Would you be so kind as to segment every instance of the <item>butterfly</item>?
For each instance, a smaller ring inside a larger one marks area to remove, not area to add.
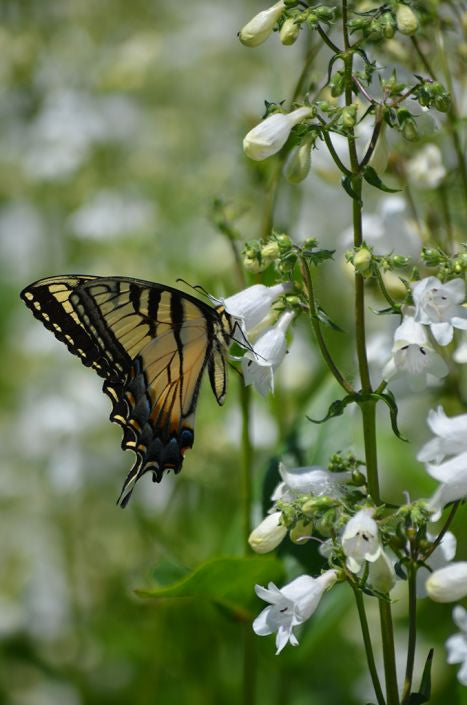
[[[117,503],[124,507],[127,503],[137,481],[145,472],[152,472],[153,482],[160,482],[165,470],[180,471],[186,451],[194,445],[194,418],[201,381],[206,370],[217,402],[222,405],[225,397],[227,380],[226,367],[228,349],[238,322],[220,305],[214,308],[192,296],[169,286],[125,277],[105,277],[81,275],[62,275],[42,279],[26,287],[19,295],[36,317],[87,366],[93,368],[104,379],[103,390],[110,398],[113,406],[109,419],[123,428],[122,450],[132,450],[136,455],[136,461],[127,476]]]

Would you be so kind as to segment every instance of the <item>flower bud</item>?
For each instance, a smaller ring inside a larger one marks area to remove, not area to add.
[[[372,254],[370,250],[364,246],[357,251],[353,257],[353,263],[355,270],[359,273],[363,275],[367,273],[371,270]]]
[[[292,246],[292,241],[288,235],[284,233],[275,236],[276,241],[281,249],[282,250],[287,250],[291,248]]]
[[[317,17],[320,21],[330,23],[334,22],[335,18],[335,9],[327,7],[323,5],[313,8],[315,13]]]
[[[408,266],[407,265],[409,261],[409,258],[401,255],[394,255],[390,257],[390,262],[393,267],[398,267],[396,268]]]
[[[418,21],[417,17],[411,8],[404,4],[398,4],[396,12],[396,21],[398,30],[403,34],[408,35],[414,35],[418,28]]]
[[[311,143],[306,139],[300,146],[294,148],[290,153],[287,159],[284,169],[284,174],[288,182],[294,184],[300,183],[302,181],[306,178],[310,170],[311,160]]]
[[[434,601],[443,603],[456,601],[461,599],[467,595],[467,562],[464,561],[451,563],[444,567],[433,572],[427,580],[425,585],[428,596]]]
[[[261,257],[264,263],[269,264],[280,256],[281,252],[278,243],[274,241],[269,241],[261,250]]]
[[[294,44],[297,39],[300,32],[300,25],[295,22],[294,18],[290,17],[284,21],[279,33],[281,44],[288,46]]]
[[[331,507],[336,504],[336,500],[330,497],[323,496],[319,497],[313,497],[305,502],[301,508],[301,511],[308,516],[308,515],[312,515],[315,511],[325,509]]]
[[[382,29],[383,35],[386,39],[390,39],[394,36],[396,27],[396,23],[391,13],[389,12],[384,12],[380,20],[381,27]]]
[[[396,576],[393,565],[384,551],[383,550],[377,559],[377,560],[370,564],[369,569],[369,581],[372,587],[382,593],[388,593],[392,590],[396,583]]]
[[[442,259],[440,252],[436,249],[432,248],[423,248],[422,251],[422,256],[421,254],[423,260],[427,266],[432,267],[439,265]]]
[[[268,39],[273,30],[274,26],[280,17],[285,8],[285,2],[281,0],[271,7],[259,13],[246,24],[238,34],[240,41],[247,47],[253,48],[258,46]]]
[[[441,112],[446,112],[449,110],[451,103],[450,97],[447,93],[434,97],[434,105],[437,110]]]
[[[257,258],[253,257],[245,256],[243,260],[243,265],[246,270],[253,273],[260,273],[263,268],[261,264]]]
[[[404,137],[407,141],[416,141],[418,138],[418,134],[415,121],[412,117],[409,119],[405,120],[402,129],[402,133]]]
[[[258,553],[266,553],[275,549],[283,540],[287,533],[287,529],[284,525],[280,523],[281,516],[281,512],[275,512],[266,517],[251,533],[248,540],[249,544],[254,551]]]
[[[298,521],[294,527],[290,530],[289,535],[292,542],[298,544],[302,544],[306,541],[303,539],[311,535],[313,528],[312,522]]]
[[[355,486],[362,486],[366,484],[367,480],[365,476],[361,471],[357,470],[353,470],[352,473],[351,480],[351,484]]]
[[[312,116],[315,111],[315,108],[303,107],[295,110],[288,114],[280,113],[275,113],[271,115],[248,132],[243,141],[243,149],[246,155],[250,158],[257,161],[265,159],[276,153],[283,147],[287,140],[293,127],[307,118]]]
[[[331,90],[331,94],[333,97],[337,97],[341,95],[344,91],[345,85],[345,79],[344,72],[338,70],[332,77],[329,86]]]
[[[349,129],[355,126],[356,122],[356,117],[357,110],[355,105],[351,105],[342,109],[340,121],[343,127]]]

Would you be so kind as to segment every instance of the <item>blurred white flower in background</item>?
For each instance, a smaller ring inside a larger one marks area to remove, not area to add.
[[[464,339],[460,343],[455,351],[453,355],[453,360],[459,364],[467,364],[467,341],[464,335]]]
[[[426,469],[429,475],[441,483],[428,503],[428,509],[433,512],[432,521],[437,521],[441,514],[442,509],[450,502],[462,499],[467,496],[467,452],[463,452],[440,464],[436,465],[427,464]]]
[[[464,607],[458,605],[453,608],[452,618],[454,622],[459,629],[459,633],[455,634],[448,638],[445,644],[447,652],[447,664],[462,664],[458,672],[457,677],[459,681],[462,685],[467,686],[467,612]]]
[[[407,176],[412,185],[421,189],[433,189],[438,187],[445,177],[447,172],[443,164],[442,153],[437,145],[430,143],[421,149],[412,159],[408,160],[406,166]]]
[[[467,451],[467,414],[463,414],[451,417],[448,417],[445,413],[443,408],[440,404],[437,409],[429,411],[427,419],[428,426],[436,437],[426,443],[417,454],[417,459],[422,462],[433,462],[437,464],[441,463],[446,456],[456,455]]]
[[[90,94],[69,89],[62,89],[50,93],[46,97],[41,110],[28,129],[28,148],[18,145],[25,168],[31,178],[39,180],[51,181],[71,176],[88,157],[95,144],[124,140],[134,134],[138,127],[139,114],[135,105],[129,98],[120,96],[96,97]]]
[[[26,201],[13,202],[0,208],[0,259],[3,276],[17,280],[25,279],[41,267],[41,262],[45,260],[46,248],[44,244],[45,227],[42,212],[32,204]]]
[[[422,245],[416,226],[408,216],[405,201],[400,195],[383,196],[379,202],[377,213],[364,213],[362,222],[363,232],[363,238],[367,245],[375,248],[376,254],[394,252],[401,255],[414,258],[418,256]],[[353,229],[349,227],[342,232],[339,243],[345,250],[353,246]]]
[[[135,194],[104,189],[94,194],[91,199],[72,214],[68,220],[71,230],[79,237],[86,239],[105,240],[124,236],[142,231],[148,232],[155,228],[156,220],[156,208],[154,203]]]

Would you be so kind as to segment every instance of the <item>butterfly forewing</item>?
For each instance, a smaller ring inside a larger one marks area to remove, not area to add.
[[[126,479],[119,501],[125,505],[138,478],[149,470],[158,482],[166,469],[180,470],[186,450],[194,444],[194,416],[202,375],[208,365],[211,385],[219,403],[223,402],[226,386],[225,358],[231,334],[230,319],[197,299],[170,287],[134,279],[115,277],[106,278],[76,275],[43,279],[25,289],[20,295],[31,310],[85,365],[93,367],[105,379],[103,390],[112,400],[113,407],[110,419],[123,427],[122,449],[132,449],[138,456]]]

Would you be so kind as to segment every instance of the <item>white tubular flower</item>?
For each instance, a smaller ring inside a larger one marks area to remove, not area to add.
[[[432,521],[437,521],[443,509],[447,503],[465,498],[467,495],[467,452],[464,452],[439,465],[426,465],[427,472],[435,479],[442,482],[428,502],[428,508],[433,514]]]
[[[266,41],[271,34],[275,25],[285,8],[285,4],[283,0],[279,0],[276,4],[254,16],[240,31],[238,35],[241,42],[247,47],[254,48]]]
[[[351,478],[351,472],[349,471],[338,473],[333,473],[318,466],[309,466],[293,468],[287,468],[283,463],[279,463],[279,472],[283,481],[276,488],[271,498],[274,501],[282,500],[291,501],[295,496],[303,494],[310,494],[317,497],[324,496],[336,498],[342,495],[342,488]]]
[[[453,355],[453,359],[456,363],[461,364],[467,364],[467,340],[463,340],[459,345],[455,351]]]
[[[275,327],[269,329],[262,335],[258,339],[254,344],[254,351],[247,351],[242,359],[242,369],[246,386],[253,384],[259,393],[266,396],[269,391],[274,391],[274,372],[284,359],[286,352],[286,331],[288,326],[293,319],[294,315],[292,312],[285,312],[281,317]]]
[[[258,553],[266,553],[275,549],[283,540],[287,533],[287,528],[280,523],[281,516],[281,512],[275,512],[265,517],[261,523],[251,532],[248,540],[249,544],[254,551]]]
[[[453,328],[467,330],[467,309],[461,305],[465,299],[465,282],[461,279],[455,279],[443,284],[436,277],[432,276],[419,281],[413,287],[412,293],[415,305],[415,321],[425,325],[429,325],[432,333],[438,344],[444,346],[450,343],[453,337]]]
[[[422,325],[416,322],[412,316],[406,316],[401,325],[396,329],[392,356],[383,369],[383,378],[387,381],[399,376],[404,376],[407,380],[409,386],[412,391],[419,391],[425,388],[427,383],[427,374],[440,378],[448,373],[448,367],[440,355],[435,352],[429,344]]]
[[[460,633],[455,634],[447,639],[445,645],[447,652],[447,664],[463,664],[458,672],[457,677],[460,683],[465,686],[467,685],[467,612],[462,606],[458,605],[453,609],[453,621],[459,629]]]
[[[418,188],[425,189],[432,189],[437,188],[447,173],[442,161],[442,157],[440,149],[434,144],[428,144],[414,157],[407,162],[407,175],[412,184]]]
[[[463,561],[453,563],[432,573],[427,580],[425,584],[426,591],[429,597],[435,602],[446,603],[456,601],[463,598],[467,595],[467,562]]]
[[[313,114],[313,109],[304,107],[295,110],[287,114],[279,113],[275,113],[271,115],[248,132],[243,141],[243,149],[245,154],[251,159],[258,161],[263,160],[276,153],[283,147],[286,142],[293,127]]]
[[[438,464],[442,462],[446,456],[467,452],[467,414],[458,415],[453,417],[447,417],[441,405],[435,410],[430,410],[428,414],[427,423],[435,437],[424,445],[417,455],[417,459],[422,462],[431,462]]]
[[[381,554],[382,550],[379,540],[378,533],[378,528],[373,516],[375,509],[367,507],[360,510],[346,523],[342,537],[342,547],[344,552],[347,557],[346,564],[350,571],[357,574],[365,561],[373,562],[377,560]]]
[[[384,593],[388,593],[392,590],[396,583],[396,576],[393,564],[382,548],[380,554],[376,560],[370,563],[369,572],[369,583],[374,589]]]
[[[456,537],[450,531],[446,532],[441,541],[427,560],[426,563],[433,572],[445,566],[453,560],[455,556],[457,545]],[[417,571],[416,586],[417,597],[422,598],[426,597],[425,583],[430,574],[429,569],[422,565]],[[427,538],[431,541],[435,541],[435,536],[428,533]]]
[[[320,601],[322,594],[336,582],[337,576],[336,571],[328,570],[317,578],[306,575],[300,576],[279,590],[274,583],[270,582],[267,589],[259,585],[255,586],[256,595],[271,604],[263,610],[253,623],[253,628],[256,634],[264,636],[277,632],[276,637],[276,654],[279,654],[289,641],[294,647],[299,643],[293,632],[293,628],[309,619],[316,609]]]
[[[288,283],[282,283],[270,287],[260,284],[256,284],[245,289],[221,301],[224,305],[227,313],[240,320],[245,330],[247,331],[251,330],[263,320],[267,315],[273,302],[280,296],[288,292],[292,285]]]

